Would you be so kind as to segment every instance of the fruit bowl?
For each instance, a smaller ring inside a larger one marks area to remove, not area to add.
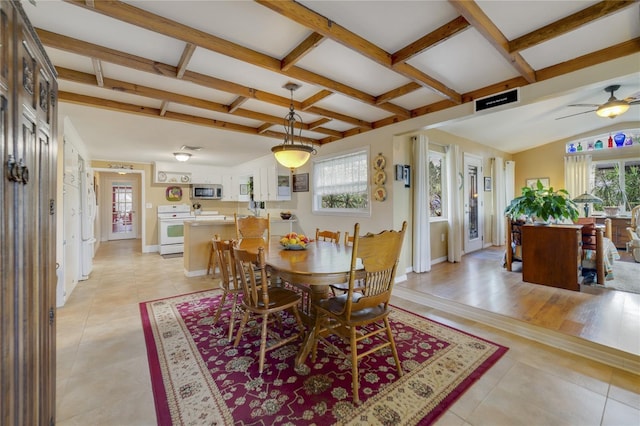
[[[281,214],[280,212],[280,217],[284,220],[289,220],[292,216],[292,214],[288,212],[282,212]]]
[[[305,250],[307,245],[310,241],[309,238],[302,234],[293,233],[289,233],[284,236],[280,239],[280,243],[282,247],[286,250]]]
[[[284,250],[306,250],[306,246],[303,246],[299,244],[280,244],[283,246]]]

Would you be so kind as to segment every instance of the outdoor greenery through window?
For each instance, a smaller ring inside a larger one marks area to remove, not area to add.
[[[431,151],[429,153],[429,188],[430,218],[446,218],[445,209],[444,190],[443,179],[445,175],[444,171],[445,159],[444,154],[439,152]]]
[[[611,160],[594,162],[592,175],[593,183],[593,194],[603,200],[603,204],[595,204],[593,209],[602,211],[604,207],[614,207],[618,206],[623,211],[629,211],[635,206],[640,205],[640,159],[626,159],[624,160]]]
[[[369,214],[368,167],[369,162],[367,149],[324,159],[314,160],[313,171],[313,210],[317,212],[330,213]]]

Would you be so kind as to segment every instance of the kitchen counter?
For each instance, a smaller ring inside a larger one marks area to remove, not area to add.
[[[231,220],[186,220],[184,223],[184,252],[183,256],[184,264],[184,274],[188,277],[207,275],[207,268],[211,246],[211,241],[214,235],[218,235],[222,239],[234,239],[236,236],[235,221]]]
[[[185,276],[190,277],[206,275],[212,238],[217,235],[222,239],[235,239],[236,235],[235,222],[232,216],[226,216],[226,220],[214,219],[208,220],[201,217],[196,220],[184,220],[184,252],[183,256],[184,264],[184,272]],[[278,218],[274,218],[270,220],[271,224],[271,236],[283,235],[292,231],[293,224],[297,222],[295,219],[285,220]]]

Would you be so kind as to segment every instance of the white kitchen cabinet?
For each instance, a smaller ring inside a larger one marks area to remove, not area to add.
[[[274,160],[273,164],[260,168],[253,177],[254,183],[254,201],[283,201],[291,199],[290,182],[290,176],[289,171],[282,169],[276,165]]]
[[[222,184],[222,181],[224,172],[214,167],[199,165],[191,165],[190,169],[192,175],[191,182],[195,184]]]
[[[249,202],[250,200],[249,186],[249,182],[252,176],[246,175],[241,176],[237,176],[235,187],[238,192],[237,201],[240,202]]]
[[[222,201],[226,201],[237,202],[239,193],[237,181],[238,181],[238,177],[230,174],[222,175],[222,179],[223,191]]]

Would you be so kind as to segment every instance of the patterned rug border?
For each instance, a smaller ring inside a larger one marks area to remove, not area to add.
[[[139,303],[144,337],[147,350],[147,357],[150,370],[151,380],[158,425],[172,425],[172,418],[160,363],[156,337],[156,330],[152,325],[147,305],[165,300],[169,300],[201,294],[220,293],[220,289],[209,289],[160,298]],[[484,342],[495,347],[495,351],[488,357],[469,374],[450,392],[441,400],[439,404],[426,415],[419,420],[418,425],[426,425],[431,424],[441,416],[448,409],[509,350],[509,348],[455,327],[410,311],[392,304],[393,309],[421,320],[429,321],[439,326]]]

